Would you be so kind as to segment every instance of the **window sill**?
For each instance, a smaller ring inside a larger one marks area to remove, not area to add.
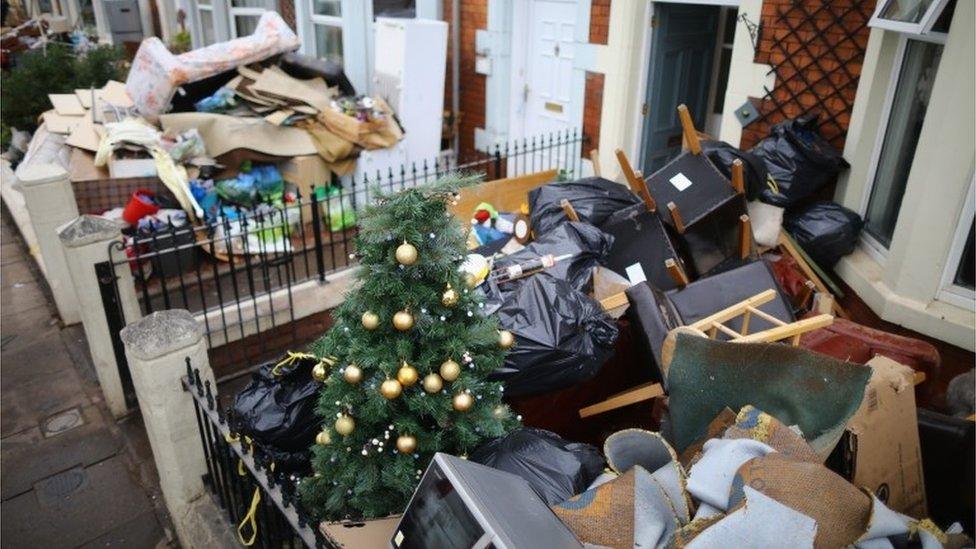
[[[835,270],[860,298],[882,319],[971,351],[976,350],[976,315],[973,310],[938,300],[934,298],[926,302],[916,300],[899,294],[885,283],[883,277],[884,271],[882,266],[863,250],[858,248],[851,254],[841,259]]]

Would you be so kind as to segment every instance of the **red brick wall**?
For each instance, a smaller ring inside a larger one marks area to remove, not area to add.
[[[599,148],[599,138],[602,115],[602,102],[605,76],[601,73],[586,72],[586,78],[584,98],[583,127],[583,136],[587,139],[582,148],[582,155],[587,158],[591,150]]]
[[[595,44],[607,44],[609,28],[609,21],[611,0],[592,0],[591,3],[589,42]]]
[[[284,20],[293,31],[297,32],[296,22],[295,5],[294,0],[278,0],[278,12]]]
[[[585,82],[582,132],[587,141],[583,146],[581,152],[584,157],[588,157],[591,150],[599,148],[599,138],[602,115],[602,102],[605,76],[600,73],[587,72]],[[589,42],[593,44],[608,44],[610,6],[612,0],[592,0],[591,5],[589,36]]]
[[[764,0],[755,57],[755,62],[773,65],[778,75],[771,99],[754,99],[762,118],[744,128],[740,145],[744,149],[749,148],[768,134],[771,126],[786,119],[812,112],[820,113],[820,131],[835,147],[843,148],[869,33],[866,24],[874,8],[875,0]]]
[[[487,20],[488,0],[460,0],[460,38],[459,105],[460,111],[459,138],[460,150],[462,159],[474,153],[474,138],[475,128],[483,128],[485,124],[485,114],[486,76],[475,73],[475,34],[478,29],[487,29]],[[452,103],[451,71],[452,63],[451,48],[449,44],[445,99],[445,109],[450,110]],[[443,0],[444,20],[450,25],[456,24],[452,12],[451,0]]]

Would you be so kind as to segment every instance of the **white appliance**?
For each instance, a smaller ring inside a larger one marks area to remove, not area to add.
[[[443,117],[448,25],[443,21],[421,19],[379,18],[375,22],[373,94],[384,98],[396,114],[404,132],[404,139],[393,149],[362,152],[355,174],[359,182],[366,173],[372,180],[378,170],[386,176],[390,168],[399,175],[401,164],[415,162],[419,169],[425,160],[431,168],[439,157]]]

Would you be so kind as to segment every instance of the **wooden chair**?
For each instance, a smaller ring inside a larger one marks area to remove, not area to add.
[[[662,371],[666,374],[673,357],[677,335],[681,333],[716,339],[720,333],[727,337],[729,342],[740,343],[769,343],[790,339],[791,345],[798,346],[802,333],[829,326],[833,321],[833,315],[823,314],[789,323],[776,318],[757,308],[776,298],[776,290],[769,289],[686,326],[681,326],[670,331],[665,339],[662,354]],[[612,396],[601,402],[583,408],[579,411],[581,419],[632,404],[652,399],[664,395],[664,388],[658,383],[648,383]],[[774,325],[774,327],[749,334],[749,322],[754,317],[759,317]],[[600,301],[605,310],[627,302],[626,294],[616,294]],[[736,317],[743,317],[739,331],[730,328],[725,324]]]

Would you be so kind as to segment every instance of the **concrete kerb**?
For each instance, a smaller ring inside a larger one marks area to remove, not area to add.
[[[186,374],[186,358],[200,372],[201,380],[216,384],[209,364],[203,329],[190,312],[185,310],[167,310],[153,313],[127,326],[121,333],[135,389],[160,479],[161,490],[183,547],[202,546],[199,538],[202,519],[196,511],[200,499],[206,497],[202,476],[207,472],[205,459],[195,418],[193,397],[182,389],[181,378]]]

